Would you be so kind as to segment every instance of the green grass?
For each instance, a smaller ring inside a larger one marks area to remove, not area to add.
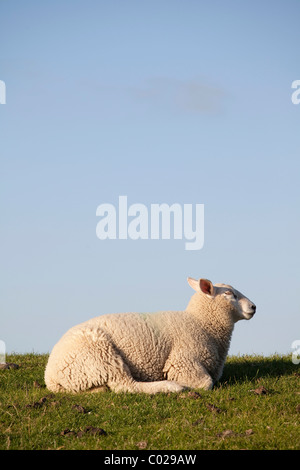
[[[46,389],[43,376],[48,355],[25,354],[7,356],[7,362],[19,363],[20,369],[0,370],[0,449],[92,449],[127,450],[132,449],[167,450],[226,449],[299,449],[300,385],[300,367],[292,363],[291,356],[273,356],[269,357],[253,356],[232,357],[228,358],[221,381],[210,391],[187,391],[177,394],[159,394],[152,396],[140,394],[116,394],[110,391],[99,393],[66,394],[62,393],[53,394]],[[106,434],[93,433],[89,426],[105,430]]]

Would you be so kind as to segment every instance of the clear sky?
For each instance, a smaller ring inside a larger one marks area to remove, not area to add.
[[[254,319],[236,324],[229,354],[291,353],[291,342],[300,339],[299,237],[300,127],[300,106],[292,103],[292,81],[300,79],[300,2],[296,0],[226,0],[143,0],[69,0],[36,1],[12,0],[0,2],[0,79],[6,84],[6,104],[0,104],[0,199],[1,221],[0,246],[0,339],[6,343],[7,352],[48,352],[68,328],[89,318],[109,312],[173,310],[185,309],[192,291],[186,280],[187,276],[232,284],[258,306]],[[126,194],[129,204],[205,204],[205,240],[202,250],[186,251],[184,240],[99,240],[96,235],[96,208],[103,203],[118,205],[118,197]]]

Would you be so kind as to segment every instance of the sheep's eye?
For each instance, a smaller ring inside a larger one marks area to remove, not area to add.
[[[225,292],[225,295],[231,295],[236,299],[237,298],[236,294],[235,294],[231,291],[229,290]]]

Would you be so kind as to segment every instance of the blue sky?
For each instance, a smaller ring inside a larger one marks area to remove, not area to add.
[[[0,79],[6,83],[6,105],[0,105],[1,171],[0,199],[1,221],[0,339],[5,342],[8,352],[48,352],[68,328],[91,317],[110,312],[184,309],[192,292],[186,281],[187,276],[232,284],[257,304],[257,312],[253,320],[237,323],[229,354],[290,353],[293,340],[300,339],[299,303],[299,240],[300,106],[292,103],[292,81],[300,79],[299,54],[300,33],[299,24],[300,4],[297,0],[279,1],[169,1],[29,1],[11,0],[0,5]],[[99,240],[96,236],[96,208],[103,203],[118,204],[119,195],[128,195],[128,204],[141,203],[149,207],[154,203],[205,204],[205,246],[199,251],[185,251],[184,240]]]

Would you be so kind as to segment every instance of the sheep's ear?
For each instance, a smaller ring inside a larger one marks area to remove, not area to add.
[[[188,283],[196,292],[200,291],[200,289],[199,280],[194,279],[190,277],[187,278]]]
[[[214,287],[211,281],[210,281],[206,279],[200,279],[199,283],[201,291],[205,294],[212,296],[214,295]]]

